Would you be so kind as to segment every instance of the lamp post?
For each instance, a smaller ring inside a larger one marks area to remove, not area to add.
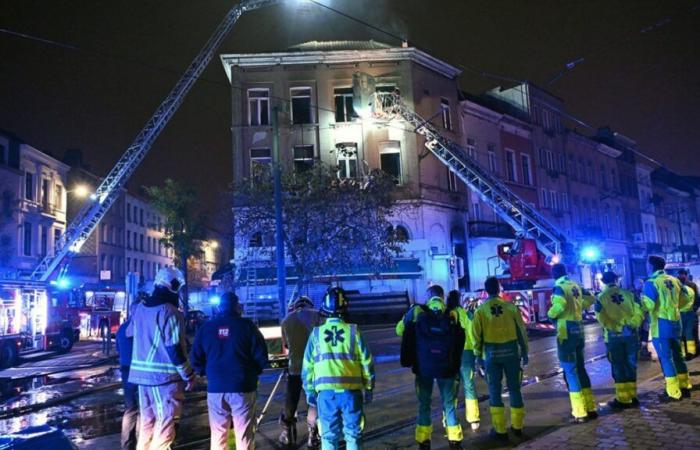
[[[275,237],[276,253],[278,298],[280,317],[280,324],[286,313],[286,273],[284,249],[283,224],[281,182],[281,164],[279,142],[278,106],[273,107],[271,121],[273,130],[272,143],[272,163],[274,190],[275,220]]]

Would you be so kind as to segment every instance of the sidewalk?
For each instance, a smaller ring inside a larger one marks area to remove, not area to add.
[[[695,384],[691,398],[684,399],[680,402],[662,403],[658,395],[664,391],[664,383],[661,375],[639,386],[641,408],[615,412],[607,408],[602,411],[599,419],[580,425],[565,425],[521,445],[516,448],[523,449],[617,449],[627,448],[636,449],[700,449],[700,357],[688,363],[691,378]]]

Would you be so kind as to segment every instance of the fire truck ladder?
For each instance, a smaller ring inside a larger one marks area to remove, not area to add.
[[[564,234],[532,207],[514,193],[494,175],[480,167],[476,161],[469,157],[466,151],[454,142],[442,136],[433,125],[405,105],[398,93],[377,93],[374,106],[375,114],[379,119],[389,120],[397,116],[410,124],[416,132],[425,138],[425,146],[490,206],[506,222],[518,232],[535,239],[542,252],[549,257],[557,256],[562,259],[571,259],[573,254],[571,245]]]
[[[155,141],[179,107],[214,55],[217,48],[243,13],[277,4],[283,0],[243,0],[230,10],[171,91],[159,106],[135,139],[99,186],[94,194],[69,225],[57,244],[55,253],[44,258],[35,269],[30,277],[35,280],[47,281],[63,259],[77,253],[119,196],[122,188],[146,155]]]

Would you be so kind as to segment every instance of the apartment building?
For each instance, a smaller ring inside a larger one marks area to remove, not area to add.
[[[0,206],[0,277],[12,277],[29,275],[43,257],[53,253],[55,244],[66,228],[66,190],[68,166],[26,143],[10,132],[0,131]]]
[[[412,269],[392,281],[392,289],[406,289],[414,295],[421,293],[429,283],[439,283],[448,287],[465,286],[466,279],[457,280],[449,260],[457,254],[466,257],[467,188],[447,174],[446,167],[423,146],[423,138],[410,131],[403,121],[377,122],[360,120],[354,109],[352,98],[353,75],[358,72],[375,76],[377,90],[390,92],[398,90],[408,106],[428,119],[448,137],[460,141],[459,100],[456,78],[461,70],[420,50],[410,47],[394,47],[374,41],[306,42],[282,52],[258,54],[222,54],[221,59],[231,85],[234,175],[235,180],[247,179],[255,166],[270,164],[272,136],[270,118],[275,105],[280,109],[280,144],[283,170],[303,170],[305,166],[320,162],[338,166],[340,178],[358,178],[377,167],[394,176],[396,183],[408,187],[416,207],[410,215],[397,215],[393,221],[410,237],[404,256]],[[234,259],[250,262],[248,245],[257,230],[245,230],[250,236],[237,235]],[[385,281],[364,281],[357,288],[366,291]]]

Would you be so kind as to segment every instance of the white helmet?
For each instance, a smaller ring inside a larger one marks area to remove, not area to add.
[[[176,294],[185,283],[185,279],[181,271],[174,267],[164,267],[158,271],[154,280],[154,286],[161,286],[166,288]]]

